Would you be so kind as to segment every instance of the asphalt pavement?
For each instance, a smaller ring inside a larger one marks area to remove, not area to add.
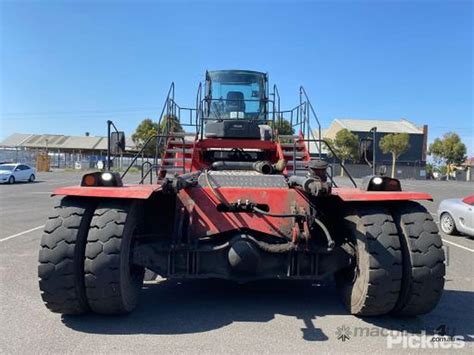
[[[360,318],[349,315],[340,303],[333,283],[329,280],[323,283],[270,281],[243,285],[216,280],[176,282],[167,280],[145,284],[138,308],[131,315],[107,317],[93,314],[79,317],[63,316],[49,312],[42,302],[37,283],[37,259],[42,228],[56,198],[51,198],[50,194],[55,187],[77,184],[81,177],[76,172],[39,173],[35,183],[0,186],[0,353],[20,354],[27,353],[289,353],[351,352],[364,353],[399,352],[404,351],[433,353],[454,351],[472,353],[474,336],[474,240],[464,236],[442,236],[448,255],[448,262],[445,291],[437,308],[428,315],[412,318],[379,317]],[[474,184],[462,182],[402,181],[403,189],[430,192],[435,201],[424,203],[437,221],[436,210],[441,199],[465,196],[474,192]],[[434,334],[436,329],[444,329],[447,335],[458,336],[450,341],[426,342],[422,336]],[[409,332],[407,337],[398,336],[404,331]]]

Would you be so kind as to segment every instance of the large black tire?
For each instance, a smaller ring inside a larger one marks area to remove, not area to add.
[[[144,269],[131,263],[131,258],[133,238],[139,228],[140,206],[139,202],[135,201],[109,200],[100,204],[95,211],[90,228],[86,247],[85,276],[86,293],[89,304],[93,311],[103,314],[122,314],[130,312],[135,308],[143,281]]]
[[[394,205],[391,210],[399,232],[401,242],[403,258],[403,274],[402,285],[399,299],[394,309],[395,314],[406,316],[413,316],[428,313],[438,304],[444,287],[445,265],[445,257],[438,229],[432,217],[423,206],[414,202],[407,202]]]
[[[372,316],[386,314],[393,310],[398,299],[401,285],[402,273],[402,255],[396,227],[389,212],[383,208],[360,204],[349,210],[345,217],[345,221],[348,235],[347,242],[353,246],[356,256],[356,264],[336,274],[336,283],[344,304],[351,313],[360,316]]]
[[[64,314],[82,314],[89,310],[85,294],[84,281],[84,257],[85,247],[89,226],[95,206],[94,201],[77,198],[65,197],[54,207],[54,211],[47,221],[41,241],[41,246],[39,254],[39,264],[38,268],[39,282],[42,298],[46,305],[51,311]]]

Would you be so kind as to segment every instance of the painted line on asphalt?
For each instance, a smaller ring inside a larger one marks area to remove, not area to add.
[[[0,242],[2,242],[18,237],[31,232],[35,231],[44,227],[46,225],[41,225],[19,233],[6,237],[2,239],[0,239]]]
[[[35,227],[25,231],[9,236],[2,239],[0,239],[0,242],[2,242],[18,237],[37,230],[44,227],[46,225],[42,225]],[[460,248],[466,250],[470,252],[474,252],[474,249],[471,249],[461,245],[447,240],[443,238],[443,241],[447,243]]]
[[[474,249],[471,249],[456,243],[450,241],[443,238],[443,242],[447,243],[460,248],[466,250],[470,252],[474,252]]]
[[[474,249],[470,249],[470,248],[464,246],[442,238],[443,242],[445,242],[452,245],[468,251],[473,252],[474,252]],[[435,213],[430,212],[431,215],[436,216],[438,215]],[[436,224],[439,225],[439,221],[435,221]]]

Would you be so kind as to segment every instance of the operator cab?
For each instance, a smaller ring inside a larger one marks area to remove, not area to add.
[[[206,71],[206,93],[204,109],[205,138],[271,139],[271,128],[267,126],[268,112],[267,108],[268,100],[267,74],[259,72],[239,70]]]

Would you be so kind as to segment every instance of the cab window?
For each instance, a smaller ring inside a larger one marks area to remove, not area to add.
[[[261,115],[264,111],[265,87],[265,81],[264,74],[258,73],[251,73],[239,71],[221,71],[217,72],[209,72],[211,83],[210,92],[211,96],[210,109],[212,116],[217,116],[220,118],[255,118]]]

